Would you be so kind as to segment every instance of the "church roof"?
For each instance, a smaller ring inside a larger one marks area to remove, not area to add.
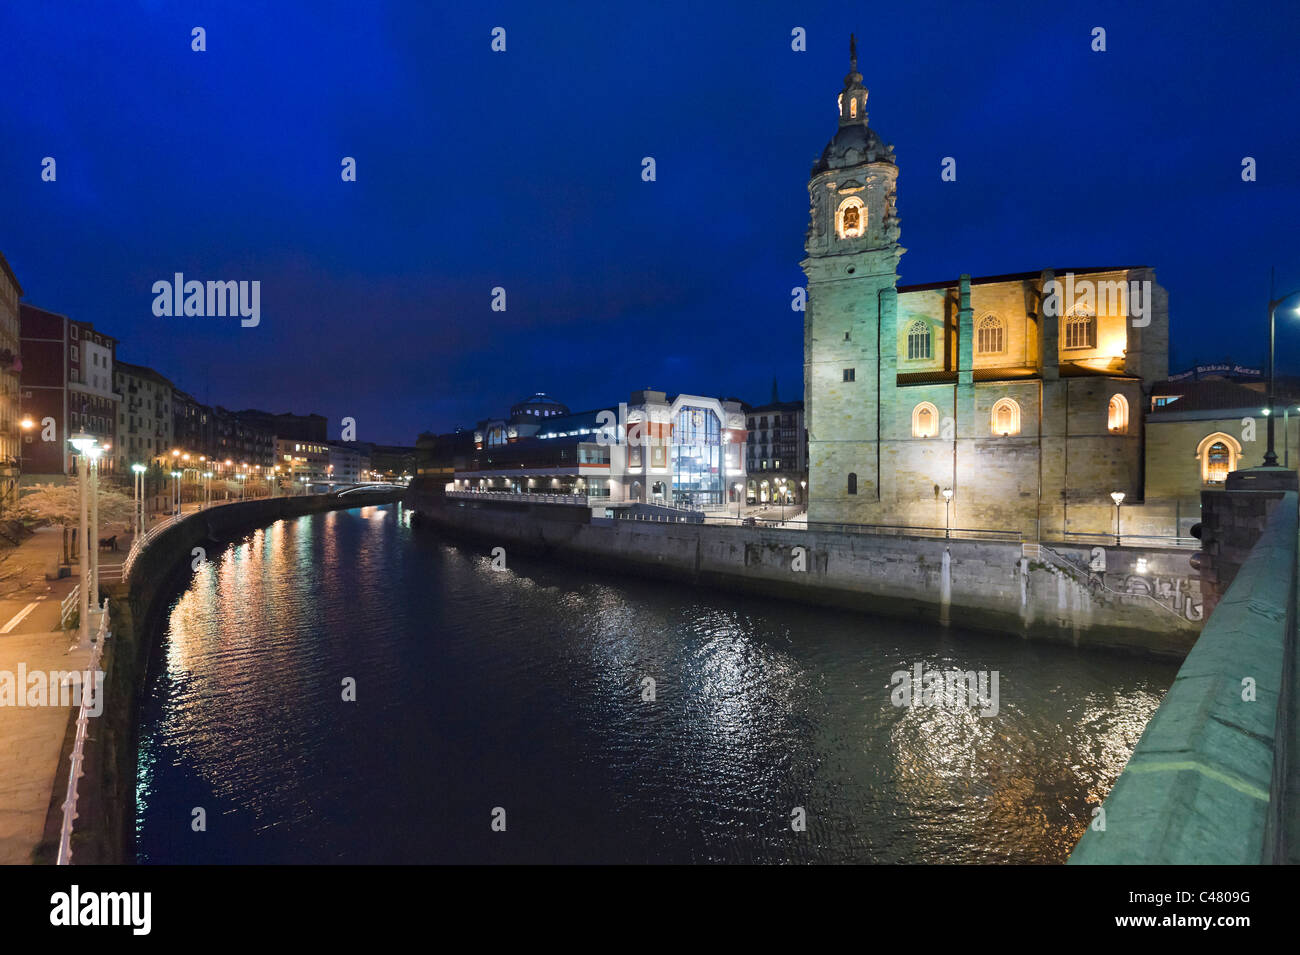
[[[1037,379],[1041,377],[1039,371],[1032,367],[996,367],[975,369],[971,375],[974,382],[1006,382]],[[959,378],[956,370],[935,370],[897,374],[897,386],[940,384],[955,384]],[[1058,365],[1061,378],[1098,377],[1136,380],[1135,376],[1095,368],[1070,362],[1063,362]]]
[[[864,124],[842,126],[825,148],[813,170],[814,174],[833,169],[844,168],[861,164],[880,161],[893,163],[894,159],[892,147],[886,146],[877,133],[868,126]]]
[[[971,286],[1006,282],[1035,280],[1041,277],[1043,270],[974,277],[970,278]],[[1145,265],[1125,265],[1121,266],[1064,268],[1051,270],[1059,277],[1071,272],[1075,275],[1109,273],[1115,273],[1150,268]],[[960,278],[944,281],[896,286],[899,293],[956,288],[960,286]]]

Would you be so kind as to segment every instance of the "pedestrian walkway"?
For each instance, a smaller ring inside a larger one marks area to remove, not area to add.
[[[0,674],[13,675],[1,678],[16,681],[21,671],[27,674],[84,669],[90,658],[90,649],[68,649],[75,638],[60,627],[60,603],[79,581],[79,569],[74,562],[72,577],[46,579],[56,572],[62,556],[63,539],[61,527],[42,527],[19,546],[0,551]],[[47,812],[55,789],[66,785],[67,768],[59,762],[72,708],[67,706],[18,706],[0,705],[0,864],[27,864],[43,836]],[[101,528],[98,537],[118,535],[119,552],[100,551],[101,573],[124,560],[131,538],[119,525]],[[13,686],[15,691],[26,691],[24,686]]]

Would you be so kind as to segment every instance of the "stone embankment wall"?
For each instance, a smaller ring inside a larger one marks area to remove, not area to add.
[[[1187,549],[1097,548],[1070,544],[1032,545],[994,541],[900,537],[838,532],[591,518],[585,508],[562,505],[453,500],[436,493],[415,493],[408,500],[418,519],[448,534],[472,537],[478,546],[556,558],[597,571],[617,571],[882,614],[1083,645],[1113,647],[1181,658],[1190,649],[1200,629],[1200,592]]]
[[[1217,491],[1207,518],[1221,523],[1213,535],[1230,543],[1251,532],[1261,515],[1268,514],[1257,542],[1238,570],[1139,741],[1128,764],[1068,861],[1072,864],[1263,864],[1296,861],[1295,812],[1287,807],[1288,785],[1294,795],[1294,716],[1297,543],[1297,493],[1279,495]]]

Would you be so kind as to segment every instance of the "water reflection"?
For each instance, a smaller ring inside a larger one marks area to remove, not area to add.
[[[157,862],[686,861],[1062,861],[1118,773],[1177,667],[711,593],[669,584],[600,577],[509,555],[507,570],[494,569],[489,547],[453,547],[410,525],[390,506],[278,521],[201,564],[169,613],[164,664],[151,686],[140,733],[140,858]],[[918,663],[928,669],[997,670],[1001,676],[999,713],[985,719],[965,707],[896,707],[890,700],[890,675]],[[486,814],[498,804],[509,809],[509,840],[493,837]],[[208,806],[209,839],[189,831],[190,808]],[[807,810],[807,832],[790,831],[794,806]],[[357,702],[342,701],[341,684],[356,679]]]

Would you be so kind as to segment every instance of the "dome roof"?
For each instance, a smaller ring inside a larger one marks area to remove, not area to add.
[[[893,163],[894,159],[892,147],[885,145],[877,133],[863,123],[841,126],[824,150],[813,170],[814,174],[833,169],[880,161]]]
[[[561,402],[543,393],[537,393],[520,401],[511,408],[511,419],[530,417],[550,417],[558,415],[566,415],[570,413],[569,408]]]

